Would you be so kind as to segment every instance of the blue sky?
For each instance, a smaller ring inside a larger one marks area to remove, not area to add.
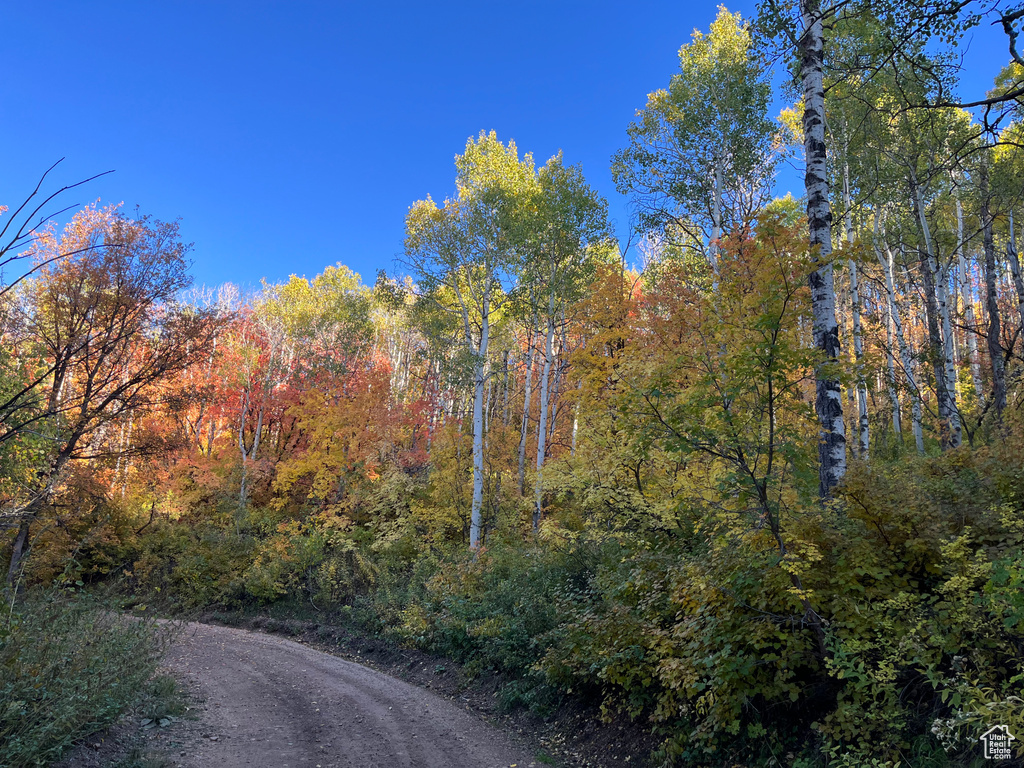
[[[64,155],[67,159],[53,177],[55,187],[113,168],[116,172],[90,184],[65,202],[122,202],[163,219],[181,218],[185,239],[195,243],[193,272],[199,284],[279,282],[293,273],[312,277],[326,265],[342,261],[371,283],[378,268],[394,271],[408,205],[429,194],[440,200],[453,191],[453,159],[470,136],[492,128],[541,162],[560,149],[608,199],[621,239],[627,235],[628,208],[611,183],[608,160],[624,143],[626,126],[651,90],[664,86],[677,66],[676,53],[695,28],[706,29],[717,12],[716,2],[535,2],[509,3],[175,2],[43,2],[11,0],[4,7],[5,42],[0,51],[0,102],[3,106],[0,203],[19,203],[44,169]],[[966,58],[965,90],[982,93],[1007,57],[1002,36],[986,29],[977,32]],[[745,0],[728,6],[750,16],[754,4]]]

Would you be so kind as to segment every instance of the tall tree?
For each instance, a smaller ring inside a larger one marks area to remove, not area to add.
[[[551,390],[550,383],[552,367],[555,361],[554,346],[557,330],[565,328],[567,307],[577,302],[592,279],[594,266],[594,245],[608,237],[607,204],[585,181],[579,167],[565,167],[560,154],[548,161],[538,172],[538,184],[528,236],[529,259],[524,276],[537,286],[530,292],[540,298],[535,316],[544,322],[544,341],[540,379],[540,407],[538,424],[533,529],[538,529],[542,513],[543,469],[547,451]]]
[[[696,249],[713,264],[722,236],[750,220],[756,211],[769,200],[773,165],[772,145],[777,128],[767,115],[771,92],[766,70],[754,54],[749,28],[738,15],[721,8],[707,35],[695,30],[691,42],[679,50],[680,71],[673,76],[668,88],[650,93],[646,106],[628,128],[630,144],[613,157],[613,177],[619,191],[633,198],[642,230],[657,230],[682,247]]]
[[[804,108],[802,120],[805,154],[805,184],[809,241],[814,253],[816,268],[810,275],[814,344],[822,356],[817,368],[815,406],[819,427],[819,492],[824,497],[829,496],[846,472],[846,444],[840,385],[836,366],[840,351],[833,269],[831,261],[832,243],[832,214],[830,200],[825,132],[824,43],[824,17],[820,0],[800,0],[800,12],[803,28],[799,41],[799,77],[802,88]]]
[[[992,199],[990,180],[989,158],[984,155],[979,170],[980,213],[983,231],[984,275],[986,290],[986,305],[989,322],[987,330],[987,338],[993,384],[992,401],[997,419],[1001,419],[1007,403],[1005,368],[1001,339],[1001,323],[997,283],[993,217],[991,209]]]
[[[469,357],[473,387],[473,489],[469,533],[470,548],[477,548],[482,544],[483,526],[485,385],[489,374],[489,350],[492,328],[520,274],[523,256],[521,244],[521,209],[530,191],[536,187],[536,176],[531,154],[520,160],[515,143],[502,144],[494,132],[481,134],[467,142],[465,153],[456,157],[458,196],[439,207],[429,198],[413,204],[406,219],[405,262],[417,281],[423,298],[459,320],[463,352]]]
[[[20,307],[24,342],[32,346],[45,361],[46,378],[35,385],[33,396],[20,400],[21,405],[4,413],[3,435],[12,441],[26,434],[45,434],[47,447],[30,483],[8,500],[0,516],[3,527],[17,526],[7,577],[9,585],[16,579],[30,547],[30,527],[64,477],[70,463],[110,457],[126,447],[112,448],[104,438],[113,422],[129,414],[148,412],[166,401],[167,393],[157,385],[171,375],[207,358],[216,326],[209,314],[176,304],[179,293],[190,284],[186,256],[189,246],[180,242],[177,223],[161,223],[148,218],[128,219],[111,208],[100,210],[90,208],[75,216],[60,239],[50,232],[34,243],[35,258],[44,263],[27,286]],[[83,247],[90,242],[102,242],[103,248]]]

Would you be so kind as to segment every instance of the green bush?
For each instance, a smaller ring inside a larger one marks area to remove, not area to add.
[[[561,551],[540,545],[500,540],[496,535],[488,548],[475,556],[461,551],[439,561],[417,563],[412,570],[406,604],[389,632],[424,649],[463,663],[469,673],[499,672],[508,682],[502,698],[507,706],[523,704],[543,709],[550,704],[552,689],[536,666],[556,637],[560,624],[559,605],[587,587],[593,574],[596,553],[580,545]]]
[[[152,599],[159,597],[170,602],[172,608],[193,608],[233,602],[246,598],[243,575],[254,559],[257,542],[249,535],[239,535],[208,522],[195,525],[169,524],[155,525],[141,543],[135,560],[125,571],[128,578],[128,586]]]
[[[782,753],[804,754],[808,765],[894,765],[915,755],[910,765],[962,765],[971,760],[980,733],[993,723],[1009,723],[1011,731],[1024,730],[1024,592],[1024,531],[1018,463],[984,449],[852,470],[833,507],[794,506],[784,521],[789,553],[781,559],[763,530],[736,527],[713,509],[697,511],[704,541],[685,536],[646,541],[623,538],[621,558],[602,558],[589,592],[557,606],[561,626],[541,665],[550,681],[564,690],[596,689],[607,706],[650,717],[665,738],[663,759],[713,764],[764,759]],[[816,640],[789,576],[799,573],[805,594],[825,621],[825,653]]]
[[[54,591],[42,596],[33,596],[5,616],[0,627],[0,766],[7,768],[46,765],[56,760],[73,741],[112,724],[143,693],[156,668],[161,649],[161,634],[154,622],[126,619],[92,600]]]

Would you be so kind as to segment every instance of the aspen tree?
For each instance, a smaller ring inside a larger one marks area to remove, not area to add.
[[[439,207],[430,197],[413,204],[406,218],[405,263],[419,284],[420,296],[457,320],[461,330],[461,351],[468,357],[472,383],[473,488],[468,543],[473,550],[480,547],[483,539],[484,451],[484,410],[485,386],[490,373],[489,356],[492,329],[520,276],[523,254],[519,238],[522,207],[537,182],[531,154],[520,160],[515,143],[502,144],[494,132],[481,134],[468,141],[464,153],[456,157],[457,195]]]

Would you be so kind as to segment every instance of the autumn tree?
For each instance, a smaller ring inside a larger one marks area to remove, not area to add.
[[[417,282],[423,300],[432,302],[440,311],[454,316],[460,326],[462,350],[471,361],[473,388],[473,493],[469,537],[470,547],[479,548],[482,540],[482,512],[484,481],[484,390],[489,373],[489,350],[493,326],[519,276],[523,260],[520,211],[526,194],[536,185],[532,155],[520,159],[514,141],[504,146],[494,133],[481,133],[477,139],[469,139],[464,153],[456,157],[457,196],[438,207],[431,198],[413,204],[406,219],[405,262]]]
[[[47,375],[17,407],[8,407],[3,414],[3,440],[15,440],[24,435],[42,435],[47,445],[39,459],[30,484],[8,493],[4,501],[3,520],[5,527],[17,527],[7,579],[12,585],[29,550],[32,524],[61,482],[70,463],[104,460],[131,447],[109,442],[110,427],[119,419],[153,410],[166,400],[159,385],[163,379],[204,358],[215,326],[208,315],[177,304],[177,296],[189,283],[187,256],[188,246],[180,241],[177,223],[163,223],[146,217],[130,219],[112,209],[89,208],[74,217],[59,239],[53,232],[41,237],[34,247],[36,259],[46,263],[27,285],[15,324],[26,353],[35,355]],[[83,248],[83,243],[102,242],[103,248]]]
[[[537,189],[532,204],[533,215],[528,218],[530,230],[527,234],[529,255],[524,272],[524,279],[529,282],[532,296],[537,297],[537,306],[531,314],[543,323],[544,340],[540,377],[539,418],[538,422],[533,526],[536,531],[542,515],[543,469],[547,451],[551,397],[551,372],[555,360],[554,347],[557,329],[565,329],[567,309],[579,300],[592,279],[598,254],[595,247],[608,237],[607,204],[585,181],[579,167],[566,167],[560,155],[549,160],[539,171]]]
[[[749,30],[742,18],[722,8],[707,34],[694,30],[692,42],[679,49],[680,70],[672,78],[668,88],[653,92],[628,129],[630,144],[614,156],[612,170],[617,189],[634,200],[642,229],[656,229],[684,248],[695,248],[714,264],[721,237],[750,219],[769,200],[773,166],[772,142],[777,129],[767,115],[771,92],[767,71],[755,55]]]

